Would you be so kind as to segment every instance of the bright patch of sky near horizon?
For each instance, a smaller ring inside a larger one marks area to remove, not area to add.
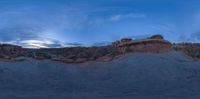
[[[165,38],[173,42],[200,42],[200,1],[196,0],[127,0],[105,0],[107,1],[99,0],[0,0],[0,41],[3,42],[21,45],[25,47],[51,47],[78,46],[82,44],[86,45],[97,44],[103,44],[107,42],[111,42],[118,39],[125,37],[139,38],[143,38],[155,34],[161,34],[165,36]]]

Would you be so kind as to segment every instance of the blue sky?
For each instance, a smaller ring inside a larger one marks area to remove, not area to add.
[[[200,42],[200,1],[196,0],[0,0],[0,41],[3,43],[19,44],[25,47],[54,47],[75,46],[83,44],[85,45],[102,44],[116,40],[125,37],[130,37],[134,39],[143,38],[155,34],[161,34],[165,36],[165,38],[173,42]]]

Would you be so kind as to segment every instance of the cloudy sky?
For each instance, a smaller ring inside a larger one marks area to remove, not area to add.
[[[21,45],[25,47],[59,47],[70,46],[91,45],[99,45],[119,39],[125,37],[131,37],[136,39],[145,37],[149,36],[153,34],[161,34],[165,36],[165,38],[173,42],[200,42],[200,0],[0,0],[0,42],[5,43],[17,44]]]

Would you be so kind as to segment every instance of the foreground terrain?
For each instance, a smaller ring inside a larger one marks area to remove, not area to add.
[[[0,99],[134,99],[196,99],[200,98],[200,61],[195,61],[189,57],[184,54],[180,52],[171,51],[166,53],[158,54],[138,53],[128,54],[118,59],[108,62],[91,62],[80,64],[69,64],[63,63],[47,60],[40,60],[28,59],[21,61],[16,61],[4,60],[0,61]]]

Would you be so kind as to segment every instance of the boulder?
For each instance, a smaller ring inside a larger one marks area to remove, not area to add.
[[[96,60],[102,62],[107,62],[112,60],[112,57],[108,56],[102,56],[104,57],[100,57]]]
[[[72,59],[61,59],[63,60],[58,60],[63,62],[66,63],[74,63],[74,60]]]
[[[149,38],[151,39],[159,39],[163,40],[165,38],[161,35],[154,35]]]
[[[87,61],[87,59],[85,58],[79,58],[77,59],[76,59],[75,63],[82,63]]]
[[[130,38],[124,38],[120,40],[122,41],[120,42],[126,42],[124,43],[128,42],[131,42],[133,40]]]
[[[13,61],[22,61],[26,60],[26,57],[18,57],[13,59],[15,60]]]
[[[112,43],[112,46],[116,47],[119,46],[120,42],[121,41],[116,41]]]
[[[8,59],[8,60],[12,59],[11,56],[6,55],[5,54],[4,59]]]
[[[68,59],[75,59],[76,57],[76,55],[69,55],[65,57]]]

